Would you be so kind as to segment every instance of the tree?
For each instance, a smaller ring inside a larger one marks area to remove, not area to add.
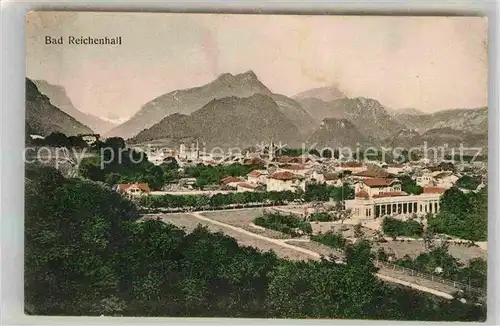
[[[105,148],[109,148],[113,150],[124,149],[126,146],[124,139],[120,137],[111,137],[106,139],[103,145]]]
[[[475,177],[468,175],[464,175],[459,179],[457,180],[455,185],[460,188],[462,188],[470,190],[475,190],[481,183],[481,178],[479,177]]]
[[[362,231],[362,227],[360,223],[359,223],[354,226],[354,237],[358,239],[362,238],[364,236],[364,232]]]
[[[44,141],[45,145],[49,146],[60,147],[70,147],[71,143],[67,136],[65,134],[58,132],[52,132],[52,133],[45,137]]]
[[[424,246],[426,251],[433,250],[434,248],[434,244],[433,239],[434,241],[434,235],[432,231],[426,230],[425,230],[423,234],[423,236]]]

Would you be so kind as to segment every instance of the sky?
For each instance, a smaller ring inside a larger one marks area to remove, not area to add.
[[[315,16],[295,15],[168,14],[164,13],[32,12],[27,15],[26,71],[27,77],[63,86],[77,109],[99,116],[128,118],[138,111],[142,105],[160,95],[174,90],[200,86],[227,72],[235,74],[253,70],[261,81],[274,92],[290,96],[315,87],[336,86],[350,97],[362,96],[379,100],[382,104],[394,109],[415,108],[429,112],[450,108],[473,108],[487,105],[488,58],[487,19],[480,17]],[[62,37],[66,40],[69,36],[122,37],[122,45],[45,45],[45,36]]]

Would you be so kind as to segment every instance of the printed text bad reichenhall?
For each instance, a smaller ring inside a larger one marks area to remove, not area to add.
[[[69,36],[65,39],[63,36],[57,37],[49,36],[45,36],[45,44],[50,45],[48,44],[59,45],[65,44],[76,45],[122,45],[122,36],[112,37],[107,37],[75,36]]]

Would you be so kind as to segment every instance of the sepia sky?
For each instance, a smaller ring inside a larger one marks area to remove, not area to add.
[[[483,18],[336,16],[232,15],[199,14],[39,12],[27,14],[27,76],[63,86],[77,109],[100,116],[130,117],[144,104],[157,96],[171,91],[205,84],[225,72],[236,74],[252,69],[262,82],[274,92],[292,96],[297,93],[315,87],[336,85],[350,97],[362,96],[376,99],[390,108],[415,108],[430,112],[447,108],[487,106],[487,20]],[[122,46],[90,45],[44,45],[46,35],[54,36],[76,36],[109,37],[122,36]]]

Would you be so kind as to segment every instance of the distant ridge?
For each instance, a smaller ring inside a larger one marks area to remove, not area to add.
[[[335,87],[331,86],[327,87],[321,87],[315,88],[301,92],[292,97],[293,99],[300,100],[308,98],[316,98],[326,102],[334,101],[335,100],[347,98],[347,97],[342,91]]]
[[[43,94],[47,96],[52,104],[57,107],[83,124],[88,126],[97,133],[102,134],[108,131],[116,125],[107,121],[105,121],[93,115],[82,112],[75,108],[72,102],[66,93],[66,92],[63,86],[51,84],[44,80],[33,80],[39,91]]]
[[[46,136],[53,132],[60,132],[66,134],[67,136],[85,133],[94,133],[91,129],[78,121],[52,104],[47,96],[40,93],[34,82],[27,78],[25,79],[26,87],[26,125],[27,131],[43,136]]]

